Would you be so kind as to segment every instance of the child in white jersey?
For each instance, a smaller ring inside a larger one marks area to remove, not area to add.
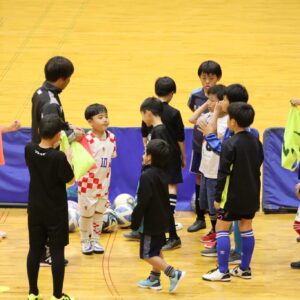
[[[104,247],[99,243],[103,220],[103,216],[108,200],[108,192],[110,183],[111,167],[112,158],[116,158],[116,140],[114,134],[107,130],[109,123],[107,110],[105,106],[100,104],[92,104],[87,107],[85,111],[85,117],[92,129],[83,137],[82,142],[89,147],[90,152],[94,158],[96,162],[94,167],[78,181],[78,198],[80,217],[80,233],[82,249],[83,254],[88,255],[95,253],[104,253]]]
[[[201,238],[200,241],[206,243],[215,242],[216,238],[215,228],[216,222],[216,211],[214,207],[214,196],[217,179],[217,175],[219,163],[219,155],[212,151],[204,138],[202,148],[202,157],[199,169],[202,175],[202,179],[200,187],[200,208],[203,210],[208,210],[212,227],[209,233]],[[214,110],[217,103],[223,100],[225,90],[225,86],[221,85],[216,85],[208,89],[208,98],[207,102],[198,108],[190,118],[190,122],[194,122],[198,124],[203,121],[207,124],[214,121],[212,119]],[[217,125],[216,132],[219,138],[222,138],[226,130],[228,115],[224,113],[224,115],[218,118],[216,124]],[[208,112],[203,114],[206,109]]]

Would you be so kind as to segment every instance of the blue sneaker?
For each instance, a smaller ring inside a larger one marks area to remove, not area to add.
[[[172,293],[177,289],[179,283],[184,277],[186,273],[185,271],[175,270],[175,276],[173,277],[168,278],[170,279],[170,283],[169,292]]]
[[[144,280],[140,280],[138,283],[138,286],[142,288],[149,288],[155,290],[161,290],[162,288],[161,283],[160,285],[160,280],[157,280],[151,281],[149,276],[148,278]]]

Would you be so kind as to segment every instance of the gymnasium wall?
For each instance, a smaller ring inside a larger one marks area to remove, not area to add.
[[[296,208],[299,204],[294,195],[294,186],[298,180],[296,172],[291,172],[282,168],[280,164],[281,158],[281,147],[284,128],[270,128],[265,131],[264,136],[264,144],[265,160],[263,168],[263,182],[262,205],[264,210],[268,212],[274,212],[281,209],[292,208]],[[11,205],[27,205],[28,191],[29,175],[25,164],[24,155],[24,145],[31,140],[31,128],[22,128],[20,131],[8,133],[3,135],[3,144],[6,161],[6,165],[0,168],[0,204]],[[143,150],[140,128],[129,128],[111,127],[110,130],[117,136],[117,149],[118,157],[112,161],[112,174],[110,192],[110,200],[113,200],[119,193],[127,193],[135,195],[138,180],[140,173]],[[187,166],[183,171],[184,183],[179,185],[178,200],[177,210],[191,210],[191,200],[194,190],[195,179],[193,175],[188,172],[189,168],[191,152],[191,147],[192,129],[185,129],[186,139]],[[74,197],[75,193],[74,189],[69,192],[70,197]]]

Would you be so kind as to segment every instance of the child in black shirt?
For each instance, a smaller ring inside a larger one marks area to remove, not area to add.
[[[71,157],[67,158],[65,154],[55,149],[59,143],[60,137],[60,131],[64,129],[65,123],[56,115],[50,114],[45,116],[41,121],[39,129],[41,140],[40,144],[32,143],[28,143],[25,148],[25,158],[30,174],[30,179],[28,209],[28,219],[29,241],[30,246],[27,261],[27,270],[30,288],[29,293],[28,300],[37,300],[42,299],[39,292],[37,284],[40,260],[45,245],[48,240],[52,257],[53,295],[51,300],[61,299],[62,300],[70,300],[74,299],[62,293],[64,276],[64,247],[69,243],[68,228],[68,210],[66,188],[66,183],[74,183],[74,176],[70,161]]]
[[[169,217],[170,209],[168,195],[168,181],[164,169],[170,155],[169,146],[163,139],[152,139],[147,145],[143,159],[144,167],[139,181],[139,185],[137,193],[137,204],[133,211],[131,229],[137,230],[141,233],[140,246],[140,258],[148,262],[152,267],[149,277],[145,280],[140,280],[137,286],[159,290],[162,288],[160,282],[160,274],[162,270],[170,278],[170,283],[169,292],[171,293],[175,291],[179,283],[185,275],[185,271],[176,270],[165,262],[161,250],[166,241],[165,234],[169,228]]]
[[[217,182],[215,202],[215,208],[218,209],[218,218],[216,226],[217,236],[218,268],[213,270],[202,276],[203,280],[216,281],[230,281],[232,276],[248,279],[252,277],[250,266],[255,241],[252,226],[252,221],[256,212],[259,208],[260,198],[260,168],[264,159],[262,145],[258,139],[245,129],[253,123],[254,117],[254,111],[251,105],[240,102],[234,102],[228,108],[229,115],[228,124],[229,129],[234,132],[234,136],[223,142],[222,147]],[[230,251],[230,243],[229,232],[232,222],[238,220],[239,227],[242,239],[242,255],[241,264],[229,272],[228,267],[228,263]]]
[[[158,99],[154,97],[149,98],[145,99],[140,108],[143,120],[148,127],[153,127],[150,133],[148,136],[148,140],[157,139],[162,139],[168,143],[170,147],[170,153],[168,162],[165,167],[165,170],[169,186],[170,217],[170,223],[169,238],[166,244],[163,248],[163,250],[169,250],[181,247],[181,241],[176,232],[176,228],[174,216],[174,211],[176,203],[175,195],[170,194],[170,186],[174,186],[174,175],[178,174],[178,162],[180,170],[180,156],[178,156],[178,144],[171,136],[165,125],[162,122],[161,118],[163,111],[163,103]]]

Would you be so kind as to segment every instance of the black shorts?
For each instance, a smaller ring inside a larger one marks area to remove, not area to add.
[[[201,172],[199,170],[201,162],[202,154],[203,153],[193,150],[192,151],[190,165],[190,172],[198,175],[199,174],[200,176]]]
[[[251,214],[237,214],[228,212],[223,209],[219,209],[217,212],[217,219],[225,221],[237,221],[242,219],[246,219],[251,220],[255,217],[255,212]]]
[[[182,183],[183,181],[181,165],[181,161],[180,159],[175,161],[174,160],[169,164],[168,165],[165,171],[167,175],[169,184],[175,184]]]
[[[28,217],[29,244],[32,246],[38,246],[36,245],[42,246],[46,244],[50,246],[64,246],[68,245],[69,241],[68,220],[67,218],[62,218],[61,221],[55,224],[47,224],[47,223],[32,217]]]
[[[162,248],[166,243],[166,239],[165,234],[155,235],[147,235],[143,234],[141,235],[140,244],[140,258],[143,259],[147,259],[155,256],[159,256]]]

